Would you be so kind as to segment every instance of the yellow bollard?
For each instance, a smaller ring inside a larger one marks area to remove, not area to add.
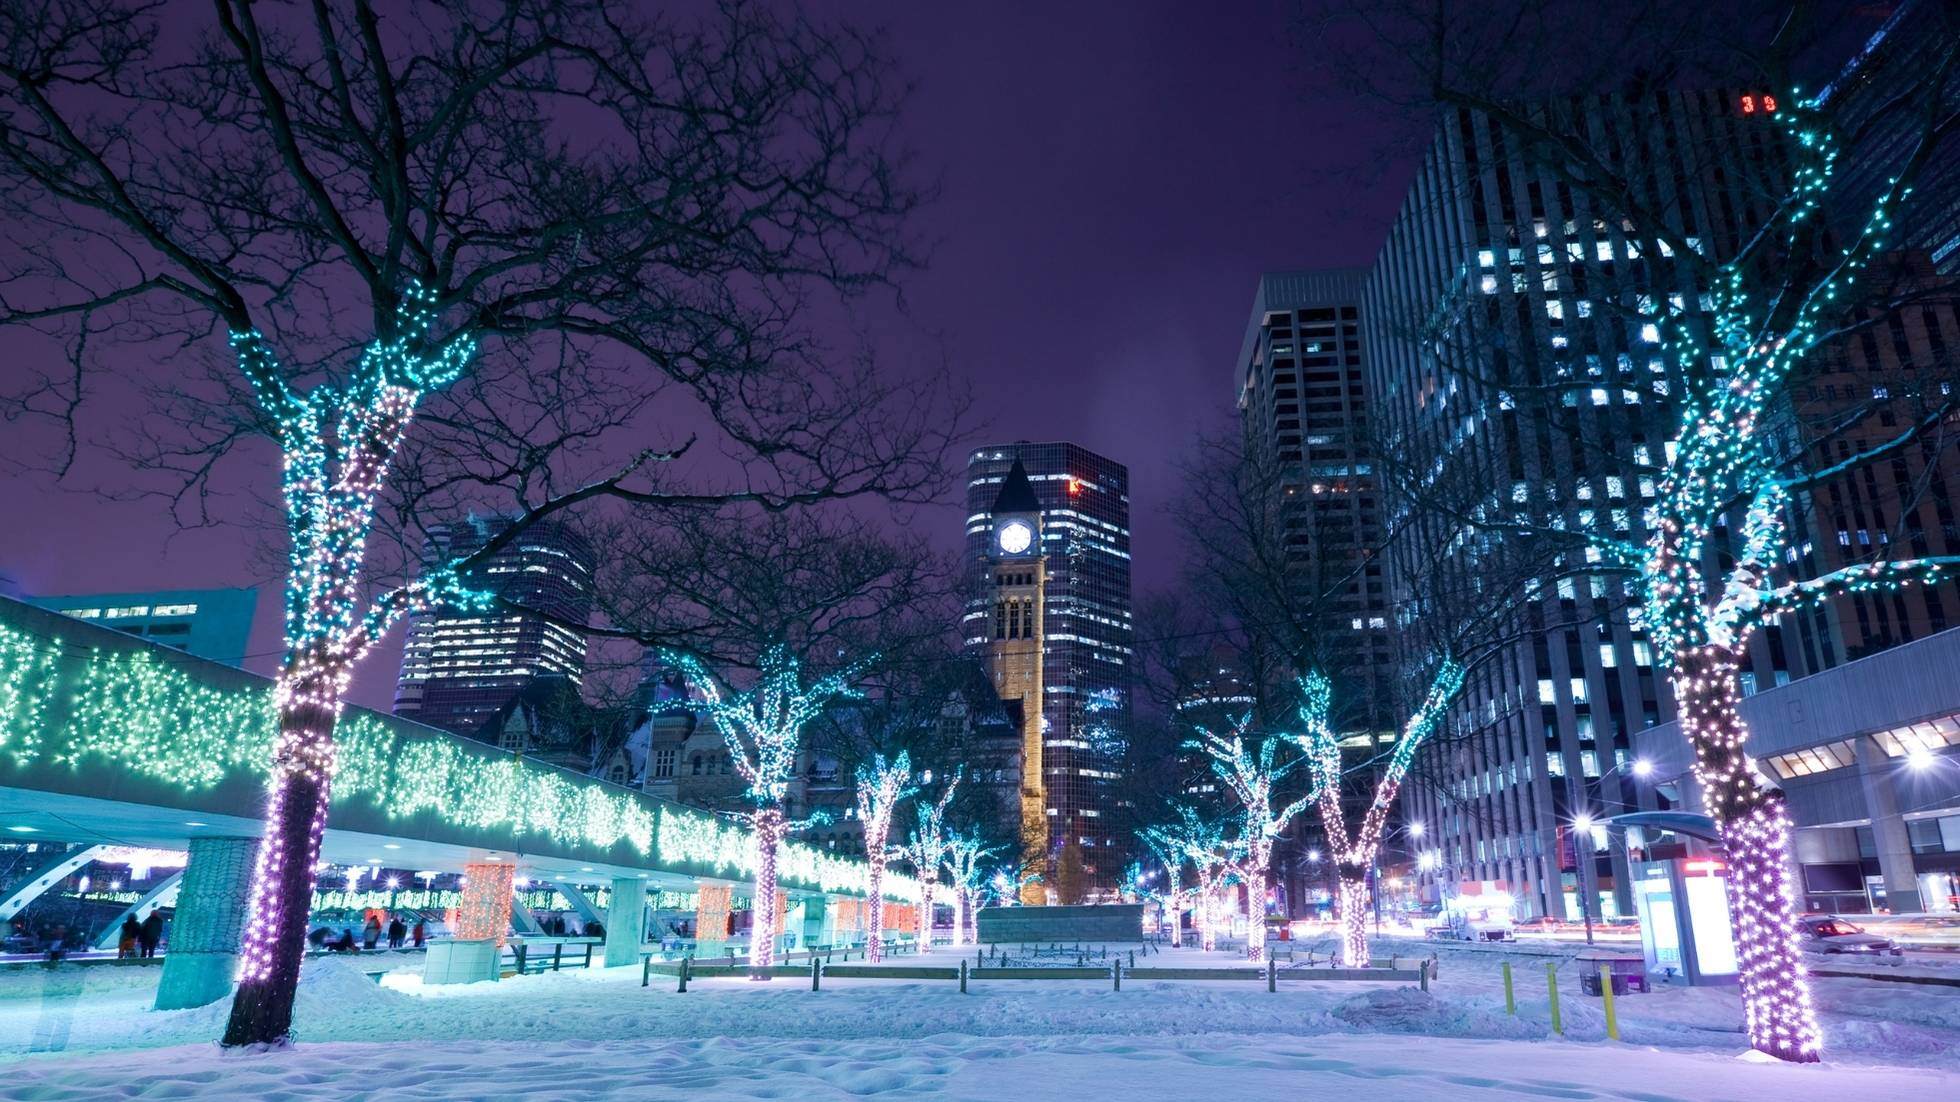
[[[1607,1038],[1616,1042],[1620,1039],[1616,1016],[1612,979],[1612,972],[1610,964],[1602,964],[1600,968],[1600,977]]]
[[[1556,980],[1556,962],[1548,961],[1546,965],[1546,970],[1548,982],[1550,1021],[1552,1031],[1556,1034],[1562,1035],[1562,1023],[1560,1014],[1559,997]]]
[[[1502,969],[1506,1010],[1507,1015],[1516,1016],[1516,1008],[1511,962],[1507,961],[1502,962]]]

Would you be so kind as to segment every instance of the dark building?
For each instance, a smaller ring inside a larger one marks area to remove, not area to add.
[[[1054,885],[1065,851],[1075,849],[1090,893],[1114,891],[1126,858],[1127,839],[1116,837],[1106,800],[1127,731],[1133,661],[1128,476],[1126,467],[1073,444],[1023,442],[979,448],[968,460],[966,525],[969,595],[962,633],[967,651],[984,662],[1000,697],[1022,708],[1021,786],[1023,857],[1031,873]]]
[[[1374,760],[1396,734],[1397,670],[1384,544],[1382,488],[1372,453],[1367,341],[1362,319],[1366,269],[1271,272],[1260,278],[1241,348],[1235,385],[1248,472],[1259,485],[1249,487],[1276,511],[1290,605],[1317,639],[1295,657],[1313,660],[1334,683],[1333,721],[1358,760]],[[1276,855],[1283,868],[1294,868],[1298,852],[1325,846],[1319,816],[1307,813],[1290,828]],[[1373,799],[1374,770],[1363,768],[1354,772],[1344,800],[1353,818]],[[1288,902],[1302,897],[1296,886]]]
[[[535,679],[556,676],[579,685],[583,678],[586,643],[583,634],[568,625],[585,625],[591,612],[593,554],[583,537],[560,525],[547,522],[530,525],[471,572],[472,583],[539,614],[498,609],[480,612],[445,607],[411,617],[393,713],[467,736],[497,740],[480,729]],[[482,548],[500,532],[505,520],[475,516],[431,532],[430,561],[453,560]]]
[[[1656,302],[1691,315],[1703,308],[1692,265],[1592,200],[1487,118],[1473,111],[1447,111],[1368,281],[1362,312],[1370,399],[1385,445],[1425,485],[1447,456],[1462,482],[1487,497],[1464,505],[1555,516],[1565,525],[1640,540],[1656,482],[1635,470],[1659,466],[1678,422],[1657,327],[1648,319]],[[1434,781],[1409,786],[1403,809],[1436,866],[1428,891],[1509,892],[1519,915],[1579,916],[1585,880],[1600,888],[1592,914],[1632,911],[1623,850],[1593,858],[1592,877],[1582,876],[1572,819],[1657,807],[1655,787],[1631,776],[1631,737],[1667,716],[1672,701],[1647,640],[1626,615],[1622,583],[1594,575],[1563,578],[1519,613],[1519,641],[1477,669],[1419,769]],[[1781,127],[1745,93],[1658,92],[1641,98],[1577,97],[1542,107],[1560,131],[1582,135],[1591,153],[1633,182],[1642,205],[1662,213],[1677,241],[1718,262],[1763,221],[1782,160]],[[1440,568],[1476,575],[1502,560],[1499,537],[1465,538],[1399,495],[1386,512],[1387,527],[1407,533],[1390,556],[1399,630],[1410,646],[1422,646],[1425,621],[1408,598],[1415,578],[1454,540]],[[1757,636],[1746,667],[1762,686],[1789,680],[1795,656],[1781,627]]]
[[[1844,144],[1828,210],[1841,233],[1857,233],[1875,202],[1914,153],[1927,132],[1929,118],[1960,110],[1960,74],[1941,64],[1960,32],[1960,10],[1949,0],[1901,0],[1868,41],[1820,95]],[[1948,134],[1937,142],[1895,218],[1900,247],[1926,254],[1938,271],[1950,275],[1960,271],[1960,135]]]
[[[1370,277],[1362,314],[1370,345],[1369,387],[1388,438],[1409,457],[1448,456],[1489,494],[1486,504],[1642,541],[1658,467],[1680,422],[1651,309],[1661,301],[1689,316],[1705,308],[1691,267],[1574,191],[1486,119],[1469,111],[1448,113]],[[1599,892],[1593,915],[1629,912],[1624,850],[1600,851],[1572,833],[1573,818],[1663,807],[1680,799],[1679,787],[1637,777],[1630,736],[1672,718],[1671,690],[1617,580],[1584,575],[1561,579],[1521,613],[1522,639],[1475,673],[1421,770],[1436,782],[1410,785],[1403,810],[1426,828],[1431,890],[1509,890],[1521,915],[1578,916],[1584,861]],[[1759,92],[1661,92],[1637,101],[1593,96],[1546,108],[1635,184],[1639,203],[1661,213],[1680,242],[1718,264],[1761,226],[1781,188],[1781,130]],[[1780,414],[1812,441],[1811,469],[1821,469],[1892,439],[1904,426],[1882,407],[1893,387],[1929,389],[1952,377],[1950,351],[1960,332],[1948,305],[1902,310],[1817,353]],[[1960,536],[1952,520],[1953,455],[1930,440],[1818,487],[1796,503],[1789,569],[1804,578],[1874,556],[1951,554]],[[1960,608],[1951,585],[1845,597],[1757,632],[1739,678],[1746,697],[1945,628]],[[1447,536],[1408,501],[1391,501],[1388,517],[1427,557]],[[1468,539],[1446,556],[1448,567],[1474,573],[1493,551],[1489,540]],[[1389,565],[1397,593],[1406,593],[1419,558],[1397,552]],[[1403,599],[1407,639],[1420,643],[1423,618]],[[1898,268],[1931,276],[1925,253],[1904,253]],[[1864,187],[1853,163],[1839,203]],[[1879,406],[1848,430],[1846,415]],[[1528,395],[1557,393],[1557,406]]]
[[[207,659],[240,667],[247,655],[258,593],[256,588],[227,588],[34,597],[23,597],[26,603],[115,629]]]

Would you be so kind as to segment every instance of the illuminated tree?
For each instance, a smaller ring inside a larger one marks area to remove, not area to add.
[[[969,922],[974,921],[978,894],[988,876],[981,863],[997,852],[1000,847],[988,845],[977,830],[951,833],[946,842],[946,866],[952,881],[955,903],[954,944],[958,948],[968,944]]]
[[[787,836],[810,823],[789,820],[785,806],[802,743],[803,730],[832,701],[860,696],[854,685],[863,667],[858,665],[806,682],[802,663],[786,645],[778,644],[764,652],[752,688],[733,692],[690,655],[670,654],[671,660],[703,694],[705,712],[722,736],[738,773],[746,783],[746,798],[751,807],[740,815],[753,832],[756,857],[752,896],[752,926],[750,958],[753,979],[766,980],[773,962],[780,895],[776,878],[779,849]],[[879,908],[876,886],[870,890],[868,907]]]
[[[1242,860],[1241,840],[1232,837],[1225,822],[1206,817],[1190,805],[1174,807],[1172,821],[1140,832],[1147,846],[1160,853],[1177,854],[1194,866],[1198,882],[1193,899],[1194,915],[1200,936],[1201,948],[1207,951],[1215,949],[1219,918],[1219,896],[1228,882],[1230,873]]]
[[[867,953],[869,961],[878,962],[883,960],[883,913],[882,888],[887,857],[887,841],[898,804],[918,790],[910,784],[912,777],[910,755],[902,751],[888,762],[881,754],[859,768],[856,779],[856,808],[863,832],[865,855],[871,871],[867,899]]]
[[[1908,190],[1896,182],[1876,203],[1859,234],[1835,252],[1822,271],[1759,294],[1755,258],[1748,250],[1722,268],[1705,318],[1671,314],[1658,319],[1688,385],[1681,403],[1680,429],[1642,541],[1635,543],[1584,532],[1593,546],[1636,573],[1642,599],[1639,616],[1666,663],[1704,801],[1720,828],[1729,873],[1731,924],[1739,956],[1750,1037],[1756,1048],[1788,1060],[1816,1061],[1822,1044],[1798,943],[1790,814],[1781,791],[1763,782],[1746,750],[1748,731],[1739,713],[1739,673],[1752,634],[1782,617],[1846,594],[1934,581],[1960,567],[1960,560],[1926,558],[1859,563],[1810,579],[1791,578],[1788,564],[1797,557],[1787,527],[1794,495],[1838,473],[1787,474],[1774,413],[1790,374],[1824,342],[1834,339],[1839,300],[1886,245],[1893,209]],[[1812,102],[1793,94],[1779,113],[1798,156],[1794,187],[1773,221],[1758,235],[1793,249],[1819,239],[1819,207],[1838,157],[1836,144]],[[1881,450],[1891,452],[1918,433],[1913,427]],[[1732,539],[1730,526],[1738,506],[1745,511]],[[1847,469],[1876,457],[1858,455],[1841,466]]]
[[[1342,762],[1341,737],[1329,720],[1333,689],[1327,678],[1314,671],[1299,678],[1300,700],[1298,707],[1301,729],[1294,736],[1306,756],[1313,783],[1313,793],[1337,876],[1336,914],[1341,925],[1341,962],[1350,967],[1364,967],[1369,961],[1365,922],[1370,908],[1369,873],[1378,856],[1386,821],[1417,751],[1435,733],[1464,682],[1465,669],[1453,660],[1443,659],[1437,666],[1422,704],[1404,724],[1386,765],[1379,771],[1371,799],[1358,826],[1350,833],[1341,799]]]
[[[1139,832],[1139,840],[1155,859],[1164,874],[1163,888],[1152,889],[1167,917],[1171,944],[1173,948],[1182,946],[1182,915],[1187,894],[1182,885],[1183,868],[1187,860],[1183,850],[1175,845],[1160,830],[1146,829]],[[1140,862],[1136,867],[1141,875],[1143,866]]]
[[[412,563],[421,518],[485,509],[517,517],[479,562],[545,515],[602,497],[665,509],[740,500],[766,506],[937,487],[939,441],[918,391],[812,361],[801,304],[881,285],[910,263],[902,225],[917,196],[902,181],[887,124],[899,95],[871,38],[731,5],[697,20],[652,20],[613,0],[479,7],[324,0],[308,12],[218,0],[206,27],[138,0],[58,0],[0,10],[0,233],[0,325],[31,326],[67,351],[57,367],[24,362],[0,384],[10,421],[50,427],[50,466],[65,474],[97,391],[134,387],[141,424],[113,451],[189,525],[215,524],[211,502],[252,496],[211,492],[234,458],[271,468],[260,438],[279,448],[290,568],[267,814],[226,1044],[280,1043],[287,1035],[335,753],[335,728],[351,667],[396,617],[432,602],[484,609],[492,598],[467,585],[473,560]],[[628,456],[662,433],[674,398],[739,474],[693,485],[683,464],[656,479]],[[186,39],[163,54],[165,20]]]
[[[941,867],[947,852],[946,813],[962,775],[957,768],[937,800],[915,802],[918,824],[911,835],[905,854],[917,871],[921,888],[918,933],[921,952],[931,949],[934,900]]]
[[[1140,902],[1154,903],[1158,910],[1160,930],[1168,929],[1172,947],[1181,947],[1180,931],[1183,894],[1180,881],[1180,869],[1168,864],[1159,865],[1155,862],[1135,861],[1126,867],[1121,882],[1121,893]],[[1159,871],[1165,874],[1162,881],[1157,880]]]
[[[1214,775],[1240,803],[1245,827],[1238,847],[1244,855],[1239,867],[1246,885],[1248,900],[1247,956],[1254,960],[1263,959],[1265,944],[1264,911],[1273,844],[1286,827],[1312,800],[1311,795],[1282,807],[1274,808],[1275,785],[1296,762],[1277,763],[1276,752],[1282,740],[1276,737],[1260,738],[1248,734],[1254,720],[1250,711],[1232,721],[1229,737],[1198,726],[1195,745],[1208,756]]]

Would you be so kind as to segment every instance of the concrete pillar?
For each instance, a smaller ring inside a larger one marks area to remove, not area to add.
[[[179,886],[175,911],[168,933],[168,947],[154,1005],[159,1011],[204,1006],[232,993],[258,843],[257,838],[196,838],[189,842],[187,863]]]
[[[637,963],[644,936],[646,883],[638,878],[616,877],[612,879],[608,913],[605,923],[604,962],[607,968]]]
[[[834,900],[826,898],[822,904],[822,916],[818,943],[826,945],[836,945],[838,932],[837,927],[837,906]]]
[[[1857,759],[1886,893],[1886,908],[1894,913],[1918,912],[1921,908],[1916,872],[1907,826],[1899,812],[1894,780],[1900,764],[1887,756],[1872,737],[1856,738]]]

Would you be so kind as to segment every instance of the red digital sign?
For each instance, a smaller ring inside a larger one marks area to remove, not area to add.
[[[1777,112],[1777,101],[1773,95],[1765,94],[1743,94],[1740,99],[1740,111],[1746,115],[1751,115],[1761,112],[1767,114]]]

